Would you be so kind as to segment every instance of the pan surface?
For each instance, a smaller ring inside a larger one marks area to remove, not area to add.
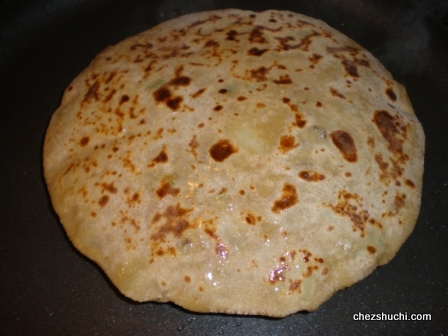
[[[0,189],[0,334],[8,335],[234,335],[409,334],[448,335],[448,29],[421,8],[406,0],[264,0],[260,1],[206,0],[167,0],[159,1],[137,0],[8,0],[0,2],[0,136],[1,140]],[[274,319],[262,317],[191,313],[173,304],[135,303],[127,299],[116,290],[98,266],[78,253],[68,240],[50,203],[42,173],[42,148],[45,131],[51,116],[58,106],[64,89],[76,75],[86,67],[96,54],[108,46],[170,18],[197,11],[231,7],[255,10],[286,9],[324,20],[372,52],[407,89],[415,111],[424,128],[426,136],[425,172],[421,211],[415,230],[392,261],[374,272],[364,280],[336,294],[313,313],[298,313],[283,319]],[[356,321],[353,317],[357,314],[402,314],[410,319],[412,314],[431,314],[431,321]]]

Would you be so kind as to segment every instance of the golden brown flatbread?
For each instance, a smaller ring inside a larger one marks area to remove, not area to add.
[[[266,315],[280,317],[302,310],[312,311],[335,292],[364,278],[378,266],[390,261],[413,229],[419,212],[423,173],[424,133],[414,113],[405,90],[369,52],[322,21],[291,12],[271,10],[259,13],[230,9],[192,14],[166,22],[103,51],[67,88],[60,106],[51,119],[44,145],[44,172],[53,204],[70,239],[81,252],[98,263],[123,294],[137,301],[171,301],[192,311]]]

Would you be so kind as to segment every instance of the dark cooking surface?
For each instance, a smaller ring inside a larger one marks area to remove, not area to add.
[[[157,1],[141,0],[30,0],[0,1],[0,128],[1,145],[0,252],[0,333],[6,335],[95,335],[157,335],[231,335],[364,334],[448,334],[448,49],[448,31],[443,25],[416,8],[407,1],[365,0],[274,1],[174,0]],[[178,15],[200,10],[227,7],[259,10],[275,8],[291,10],[322,19],[355,40],[378,56],[398,80],[406,86],[417,115],[422,123],[427,137],[424,184],[421,213],[414,232],[393,260],[356,285],[337,293],[316,312],[295,314],[285,319],[204,314],[191,313],[171,304],[133,303],[118,293],[97,266],[79,254],[70,244],[50,205],[42,175],[41,147],[49,118],[58,105],[64,89],[98,52],[128,36],[149,28],[158,22]],[[352,315],[358,313],[431,313],[433,321],[352,321]]]

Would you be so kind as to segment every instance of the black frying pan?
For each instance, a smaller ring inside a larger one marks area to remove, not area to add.
[[[0,256],[0,335],[158,335],[203,335],[392,334],[416,334],[441,335],[448,331],[448,29],[409,1],[373,0],[270,0],[248,1],[200,0],[170,0],[160,1],[138,0],[8,0],[0,2],[0,132],[1,141]],[[191,313],[172,304],[134,303],[120,295],[99,268],[81,255],[72,247],[51,207],[42,174],[42,147],[44,134],[51,115],[58,105],[64,88],[104,48],[169,18],[196,11],[227,7],[260,10],[273,8],[291,10],[322,19],[373,52],[406,87],[418,117],[422,123],[427,137],[423,196],[420,217],[413,233],[393,260],[356,285],[339,292],[314,313],[298,313],[284,319]],[[358,313],[414,314],[431,314],[431,321],[353,321],[353,315]]]

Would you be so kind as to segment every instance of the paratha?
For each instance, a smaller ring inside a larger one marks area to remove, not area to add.
[[[259,13],[233,9],[190,14],[161,24],[104,50],[66,89],[60,106],[51,118],[44,143],[44,173],[53,205],[68,236],[78,250],[96,262],[124,295],[136,301],[170,301],[192,311],[263,315],[281,317],[303,310],[313,311],[337,291],[355,283],[392,259],[413,229],[419,213],[424,159],[424,132],[415,115],[405,89],[369,52],[322,21],[292,12],[272,10]]]

